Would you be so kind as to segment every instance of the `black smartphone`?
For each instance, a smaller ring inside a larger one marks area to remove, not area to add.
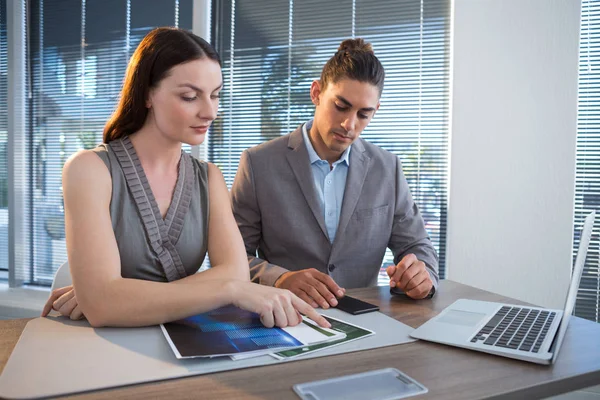
[[[338,305],[334,307],[354,315],[356,315],[379,310],[379,307],[377,306],[363,301],[349,296],[344,296],[344,297],[337,299]]]

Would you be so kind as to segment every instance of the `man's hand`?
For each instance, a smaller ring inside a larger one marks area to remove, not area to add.
[[[408,254],[395,266],[388,267],[386,271],[390,279],[390,286],[402,290],[405,294],[414,299],[423,299],[429,294],[433,286],[433,283],[424,263],[418,260],[414,254]]]
[[[313,268],[304,270],[286,272],[275,282],[275,287],[289,290],[306,302],[314,307],[321,307],[325,310],[331,306],[335,307],[338,303],[336,298],[344,297],[345,289],[339,287],[331,277]]]

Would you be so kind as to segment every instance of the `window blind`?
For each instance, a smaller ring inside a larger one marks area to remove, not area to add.
[[[389,0],[377,1],[355,0],[224,0],[213,2],[213,41],[223,59],[224,89],[221,96],[220,117],[213,125],[209,146],[209,159],[221,168],[228,184],[232,184],[241,153],[245,149],[289,132],[312,117],[314,109],[309,96],[309,88],[312,81],[319,78],[322,67],[334,53],[342,40],[351,37],[361,37],[370,42],[386,70],[386,79],[379,111],[361,137],[392,152],[400,157],[412,193],[423,214],[427,229],[440,256],[440,274],[444,276],[447,207],[450,4],[449,0]],[[389,250],[384,260],[383,268],[394,261]],[[380,284],[387,284],[388,280],[382,269]]]
[[[7,43],[7,19],[6,21],[7,7],[6,0],[0,0],[0,271],[8,271],[8,161],[7,157],[8,133],[8,121],[7,117],[8,111],[8,80],[7,76],[8,72]]]
[[[31,155],[31,193],[28,207],[30,211],[31,243],[26,244],[31,250],[31,262],[28,271],[20,271],[20,275],[25,277],[23,283],[49,284],[58,266],[67,260],[64,236],[64,214],[61,187],[61,171],[64,163],[76,150],[93,148],[102,141],[103,126],[116,106],[128,60],[144,35],[157,26],[177,26],[192,30],[192,0],[38,0],[30,2],[28,28],[29,36],[32,93],[27,140]],[[0,118],[0,143],[2,143],[2,122]]]
[[[576,155],[575,210],[575,229],[573,253],[574,258],[579,245],[581,230],[586,215],[594,209],[600,214],[600,98],[598,94],[600,86],[600,50],[600,3],[596,0],[583,0],[580,42],[579,77],[578,117]],[[599,250],[600,217],[597,215],[592,237],[578,293],[574,312],[577,316],[595,321],[600,323],[600,283]]]

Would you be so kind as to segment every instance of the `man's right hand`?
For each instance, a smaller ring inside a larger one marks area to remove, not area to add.
[[[284,273],[275,283],[275,287],[289,290],[306,302],[314,307],[320,307],[327,310],[330,306],[335,307],[338,303],[336,297],[339,298],[343,297],[345,293],[345,289],[339,287],[331,277],[313,268],[297,271],[292,271]]]

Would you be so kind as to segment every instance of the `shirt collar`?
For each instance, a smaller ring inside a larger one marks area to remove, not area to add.
[[[312,126],[313,120],[310,120],[302,126],[302,132],[305,144],[308,152],[310,163],[311,165],[317,162],[322,160],[315,151],[313,146],[309,138],[308,133]],[[349,165],[349,156],[352,146],[351,144],[342,154],[340,158],[332,164],[335,165],[345,162],[348,167]]]

